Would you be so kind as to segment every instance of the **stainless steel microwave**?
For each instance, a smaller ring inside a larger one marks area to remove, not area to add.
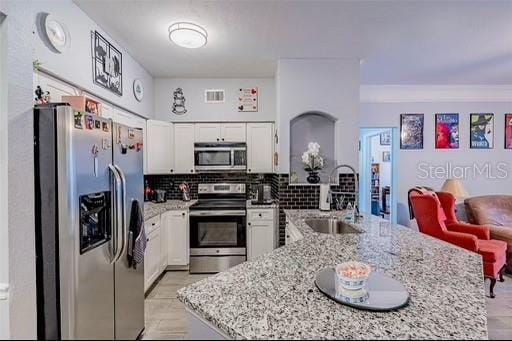
[[[221,172],[230,171],[246,171],[247,165],[247,149],[245,143],[195,143],[194,148],[195,170],[199,172],[213,172],[217,171]]]

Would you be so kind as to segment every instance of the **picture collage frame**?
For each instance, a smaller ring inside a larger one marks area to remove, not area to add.
[[[495,133],[496,117],[496,113],[469,113],[469,149],[478,149],[483,150],[495,148],[496,143]],[[434,113],[434,148],[443,150],[460,149],[460,113]],[[400,149],[405,150],[420,150],[424,149],[425,114],[421,113],[402,113],[400,116]],[[504,149],[512,150],[512,113],[504,113]],[[381,146],[384,138],[381,135]]]

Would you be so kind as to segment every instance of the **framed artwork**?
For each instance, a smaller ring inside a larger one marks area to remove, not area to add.
[[[120,51],[111,44],[99,33],[96,30],[92,36],[93,44],[92,42],[93,50],[93,77],[94,83],[107,89],[119,96],[122,96],[123,91],[122,84],[122,55]]]
[[[494,114],[490,113],[472,113],[470,116],[470,149],[490,149],[494,148]]]
[[[459,149],[459,113],[439,113],[435,115],[436,126],[435,127],[435,149]]]
[[[238,107],[238,112],[258,112],[258,87],[252,88],[239,88]]]
[[[391,152],[389,151],[383,151],[382,154],[382,158],[383,162],[390,162],[391,160]]]
[[[512,113],[507,113],[509,114],[505,114],[505,149],[512,149]]]
[[[387,146],[391,145],[391,133],[389,132],[384,132],[380,134],[380,145],[383,146]]]
[[[424,114],[418,114],[401,114],[400,131],[400,148],[407,150],[414,150],[423,149],[424,139]]]

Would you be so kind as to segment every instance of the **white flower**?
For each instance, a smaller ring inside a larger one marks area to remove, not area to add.
[[[302,155],[302,162],[306,164],[310,163],[309,162],[310,157],[308,152],[304,152]]]
[[[311,154],[315,156],[318,156],[320,149],[320,145],[318,143],[314,142],[310,142],[308,145],[308,150],[310,153]]]

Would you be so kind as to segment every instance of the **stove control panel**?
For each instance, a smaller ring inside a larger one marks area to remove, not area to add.
[[[238,183],[237,184],[231,183],[215,183],[211,184],[198,184],[198,190],[199,194],[241,194],[246,193],[246,185]]]

